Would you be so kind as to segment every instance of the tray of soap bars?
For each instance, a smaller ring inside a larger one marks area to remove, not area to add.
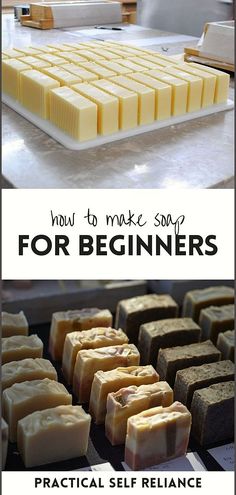
[[[153,51],[110,42],[91,42],[31,47],[4,51],[2,64],[3,78],[3,102],[64,146],[72,150],[82,150],[98,146],[195,119],[233,108],[233,103],[228,97],[230,75],[218,70],[192,63],[181,63],[174,58],[164,56]]]
[[[143,352],[142,339],[142,334],[151,337],[151,342],[156,333],[164,333],[161,338],[168,339],[172,335],[172,349],[175,354],[175,359],[183,359],[184,355],[182,351],[188,342],[195,342],[187,345],[188,359],[190,354],[194,363],[194,356],[198,356],[198,377],[194,379],[202,380],[206,387],[206,379],[203,368],[208,366],[208,374],[212,373],[213,380],[208,383],[220,382],[212,388],[228,386],[233,375],[233,366],[230,346],[217,341],[217,347],[209,340],[199,343],[199,328],[216,342],[217,325],[219,335],[224,335],[224,329],[228,334],[227,327],[233,328],[233,289],[225,287],[215,287],[191,292],[183,310],[184,318],[178,318],[179,307],[169,295],[152,295],[140,296],[122,301],[118,307],[115,327],[124,326],[130,341],[137,342],[132,325],[143,322],[139,345],[140,352],[144,360],[153,363],[153,353],[154,349],[150,347],[149,357]],[[92,419],[89,437],[88,448],[85,455],[59,462],[36,466],[32,469],[43,470],[88,470],[96,466],[104,465],[104,470],[107,469],[107,462],[114,470],[122,470],[128,468],[124,463],[125,451],[124,444],[113,446],[109,440],[103,424],[96,424]],[[78,314],[86,319],[96,318],[98,323],[112,325],[112,314],[108,311],[91,309],[87,310],[71,311],[64,313],[55,313],[52,319],[53,325],[48,324],[30,328],[30,334],[32,338],[37,333],[43,344],[43,357],[51,362],[57,373],[59,383],[64,385],[73,398],[73,405],[78,404],[78,397],[65,378],[67,374],[65,366],[58,357],[59,352],[57,325],[66,316],[67,320],[73,318],[78,321]],[[218,470],[223,469],[211,455],[209,449],[217,447],[224,447],[226,439],[202,447],[194,436],[190,436],[187,456],[192,454],[199,456],[200,462],[207,470]],[[25,468],[16,443],[9,443],[6,466],[6,470],[21,470]],[[198,325],[190,318],[186,318],[187,314],[199,319],[199,297],[204,307],[204,301],[215,301],[216,305],[202,310]],[[157,370],[165,373],[165,377],[172,386],[173,378],[167,369],[161,368],[160,363]],[[91,399],[89,408],[87,403],[82,399],[83,411],[91,412]],[[135,311],[135,304],[138,310],[132,324],[129,320],[129,315]],[[170,348],[165,352],[165,348],[158,352],[165,353],[171,363]],[[26,323],[21,313],[21,326]],[[117,335],[118,341],[120,337],[124,338],[124,332]],[[155,321],[154,329],[152,320],[158,317],[161,319]],[[131,346],[133,352],[133,344],[123,344],[123,346]],[[221,361],[219,361],[220,353],[218,346],[222,351]],[[97,335],[87,334],[90,338],[99,336]],[[227,441],[232,440],[227,431]],[[210,389],[207,388],[207,395],[209,400]],[[155,348],[160,344],[155,339]],[[190,382],[194,373],[192,367]],[[183,335],[184,331],[188,333],[188,337]],[[107,339],[106,331],[103,336]],[[223,387],[219,391],[223,394]]]

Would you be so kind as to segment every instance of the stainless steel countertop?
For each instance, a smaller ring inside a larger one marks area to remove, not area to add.
[[[233,110],[224,112],[155,131],[89,150],[77,152],[66,149],[5,105],[3,105],[3,187],[32,188],[188,188],[233,187]],[[75,34],[79,35],[81,40],[90,39],[88,30],[56,30],[44,31],[22,27],[16,22],[11,14],[4,14],[2,19],[3,47],[30,45],[34,43],[46,43],[50,41],[76,41]],[[155,44],[150,47],[162,52],[162,44],[169,54],[181,53],[184,46],[191,46],[197,42],[193,39],[183,41],[179,38],[174,39],[172,34],[134,26],[126,26],[124,31],[109,33],[105,31],[98,31],[97,39],[137,40],[140,45],[143,39],[146,48],[149,40],[155,38]],[[231,86],[230,97],[233,97],[233,82]],[[164,43],[157,39],[163,37]]]

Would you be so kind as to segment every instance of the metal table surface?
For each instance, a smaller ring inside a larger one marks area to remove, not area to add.
[[[5,105],[3,105],[3,161],[2,165],[3,177],[3,187],[28,188],[203,188],[233,187],[233,111],[224,112],[130,138],[85,151],[71,151],[66,149],[43,132]],[[51,41],[81,41],[94,37],[91,29],[50,30],[46,31],[21,27],[14,19],[13,14],[3,14],[2,25],[3,47],[22,46],[34,43],[42,44]],[[132,25],[123,26],[123,31],[97,31],[96,39],[104,39],[123,40],[160,51],[164,50],[171,54],[181,53],[184,46],[196,45],[196,39]],[[231,81],[230,97],[233,97],[233,81]]]

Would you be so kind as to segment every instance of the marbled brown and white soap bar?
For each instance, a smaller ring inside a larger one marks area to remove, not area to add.
[[[50,361],[42,358],[28,358],[18,361],[12,361],[7,363],[2,366],[2,390],[12,386],[14,383],[18,383],[31,380],[38,380],[46,378],[57,381],[57,373]]]
[[[43,343],[39,337],[35,334],[28,336],[20,335],[16,335],[2,339],[2,364],[4,364],[13,361],[17,361],[28,358],[41,358],[43,353]]]
[[[205,308],[209,306],[220,306],[229,304],[233,304],[234,300],[234,289],[230,287],[226,286],[216,286],[203,289],[199,290],[195,290],[187,292],[184,298],[183,307],[183,317],[191,317],[194,321],[198,322],[199,320],[200,311]]]
[[[199,324],[202,330],[202,340],[210,339],[214,344],[216,344],[219,333],[227,330],[231,330],[234,328],[235,314],[235,309],[233,303],[228,305],[220,306],[210,306],[206,308],[201,310],[199,320]]]
[[[20,311],[20,312],[16,314],[12,314],[7,312],[2,312],[2,336],[3,338],[8,337],[15,335],[28,335],[29,330],[28,323],[23,311]]]

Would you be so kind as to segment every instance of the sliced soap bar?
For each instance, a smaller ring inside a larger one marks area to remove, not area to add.
[[[75,363],[77,354],[80,350],[85,349],[94,349],[114,345],[119,345],[124,343],[128,343],[128,338],[124,332],[120,329],[116,330],[110,327],[101,327],[97,328],[94,328],[90,330],[72,332],[67,334],[65,339],[63,351],[62,364],[62,368],[65,378],[70,385],[72,382]]]
[[[83,309],[66,311],[53,313],[50,331],[49,350],[54,360],[58,360],[62,358],[64,342],[67,334],[74,331],[90,330],[91,328],[102,327],[111,327],[112,323],[112,315],[110,311],[106,309],[90,308],[85,308]]]
[[[215,362],[220,360],[221,354],[210,340],[200,343],[196,343],[188,345],[169,348],[159,350],[157,362],[157,370],[160,375],[160,378],[167,381],[173,387],[175,380],[175,376],[178,370],[182,370],[191,366],[198,366],[207,363]]]
[[[199,64],[199,68],[191,66],[189,63],[184,63],[180,62],[182,63],[178,63],[178,67],[183,71],[193,75],[195,75],[201,78],[202,80],[203,85],[201,105],[204,108],[209,106],[213,104],[214,103],[214,99],[216,83],[216,76],[213,74],[201,70]]]
[[[60,66],[54,66],[56,67],[51,67],[43,69],[43,72],[47,75],[51,77],[59,82],[61,86],[70,86],[77,83],[81,82],[81,80],[79,76],[67,71],[63,68]]]
[[[54,462],[65,461],[77,457],[86,455],[88,443],[91,419],[90,415],[85,412],[81,406],[61,405],[56,407],[40,411],[36,411],[26,416],[18,422],[17,441],[17,445],[25,466],[27,468],[35,466],[43,465]]]
[[[181,80],[186,81],[188,84],[187,108],[187,112],[191,112],[200,110],[201,106],[202,96],[203,84],[202,79],[198,76],[188,73],[184,73],[181,68],[177,67],[171,67],[165,68],[165,72],[178,78]]]
[[[2,417],[1,419],[1,436],[2,444],[1,448],[2,452],[2,460],[1,465],[2,469],[5,469],[6,460],[7,456],[8,446],[8,437],[9,433],[8,430],[8,426],[6,422]]]
[[[221,104],[219,103],[224,103],[226,102],[228,98],[229,88],[230,79],[230,75],[225,72],[218,70],[214,68],[202,65],[201,66],[201,70],[203,70],[207,72],[216,76],[216,86],[215,90],[214,103]],[[199,68],[199,65],[195,63],[190,63],[191,66]]]
[[[234,380],[222,383],[218,383],[194,392],[191,408],[192,420],[192,434],[198,443],[203,446],[219,442],[226,442],[234,439],[234,391],[235,387]]]
[[[34,56],[40,54],[40,51],[34,48],[30,47],[17,47],[17,51],[21,52],[23,55],[23,56],[25,55],[30,56]]]
[[[20,76],[21,72],[29,70],[29,65],[24,63],[19,59],[8,59],[6,60],[2,60],[2,87],[3,91],[14,99],[19,101],[20,95]]]
[[[111,78],[111,81],[138,94],[138,125],[145,125],[149,124],[153,122],[155,118],[155,93],[154,89],[148,87],[134,80],[132,80],[127,77],[121,76]]]
[[[98,133],[102,135],[108,135],[114,133],[118,131],[119,123],[119,103],[118,99],[97,88],[90,84],[85,83],[73,85],[73,88],[75,91],[89,99],[98,106]]]
[[[190,318],[173,318],[169,319],[159,320],[144,324],[140,326],[139,337],[139,342],[138,346],[140,351],[141,361],[145,364],[150,363],[155,366],[156,365],[158,353],[160,348],[172,347],[176,345],[185,345],[199,342],[201,333],[200,327]]]
[[[165,381],[161,381],[156,383],[138,386],[133,385],[108,394],[107,401],[107,411],[105,421],[105,429],[106,435],[112,445],[120,445],[125,443],[127,428],[127,424],[128,418],[141,412],[157,406],[161,406],[166,407],[172,404],[173,400],[173,391]]]
[[[50,53],[44,53],[37,55],[37,59],[38,58],[47,62],[52,65],[63,65],[68,62],[61,56],[57,56],[56,54]]]
[[[121,58],[123,59],[117,59],[117,62],[121,65],[133,72],[141,72],[141,73],[149,70],[148,68],[143,66],[143,65],[138,64],[132,61],[132,59],[125,59]]]
[[[71,88],[64,86],[50,91],[50,121],[69,135],[76,140],[81,141],[85,141],[97,138],[97,106],[88,99],[79,94]]]
[[[36,334],[28,336],[22,335],[16,335],[6,338],[2,338],[2,365],[11,361],[17,361],[28,358],[41,358],[43,351],[43,343],[39,337]]]
[[[155,104],[155,118],[158,120],[163,120],[167,119],[171,117],[172,93],[172,89],[171,85],[169,85],[151,77],[145,73],[135,73],[129,74],[129,78],[130,78],[138,82],[143,84],[151,89],[155,90],[155,95],[156,99]]]
[[[100,78],[109,78],[116,75],[116,72],[106,68],[99,64],[91,61],[86,61],[88,62],[81,63],[80,66],[85,69],[95,74]]]
[[[105,422],[107,397],[110,392],[115,392],[121,388],[132,385],[138,385],[155,383],[159,380],[159,376],[152,366],[148,365],[149,366],[133,366],[125,368],[120,368],[120,367],[110,371],[97,371],[94,376],[91,391],[89,409],[92,416],[96,423],[99,424]]]
[[[149,70],[157,70],[162,69],[162,67],[160,64],[159,66],[157,61],[155,62],[148,60],[150,59],[142,58],[137,56],[132,58],[132,62],[133,62],[146,68]]]
[[[29,330],[28,326],[28,322],[25,316],[23,311],[19,311],[21,312],[15,314],[4,312],[2,312],[2,337],[7,337],[15,335],[28,335]]]
[[[136,347],[132,344],[122,344],[124,345],[110,346],[96,349],[82,350],[77,354],[73,378],[73,390],[80,403],[89,402],[92,384],[95,373],[99,370],[108,371],[124,365],[125,367],[139,365],[140,356]]]
[[[133,470],[141,470],[146,468],[186,454],[188,444],[191,425],[191,415],[185,406],[178,402],[175,402],[168,407],[155,407],[130,417],[127,424],[127,433],[125,447],[125,463]]]
[[[76,75],[84,82],[88,82],[93,81],[98,79],[98,76],[95,74],[77,65],[70,63],[63,65],[63,67],[64,69],[71,73]]]
[[[49,119],[49,95],[51,90],[60,86],[59,82],[43,73],[39,71],[33,69],[21,72],[20,77],[20,101],[23,106],[33,113],[38,115],[44,119]]]
[[[119,55],[116,54],[106,49],[102,48],[99,45],[99,48],[95,48],[95,46],[92,51],[96,54],[103,58],[108,60],[111,61],[115,60],[119,58]]]
[[[233,304],[222,306],[210,306],[206,308],[201,310],[199,320],[199,324],[202,329],[202,340],[210,339],[215,344],[217,340],[219,333],[224,331],[233,329],[234,327],[235,309]]]
[[[17,361],[12,361],[7,363],[2,366],[2,391],[6,388],[10,387],[15,383],[19,383],[25,381],[33,380],[37,380],[47,378],[57,381],[57,373],[55,369],[49,360],[41,358],[28,358]]]
[[[219,333],[217,341],[217,347],[220,351],[222,355],[222,359],[229,359],[234,362],[235,344],[235,331],[233,330],[228,330],[223,333]]]
[[[161,81],[169,85],[171,85],[172,89],[172,101],[171,112],[173,116],[179,116],[184,114],[187,112],[188,94],[188,83],[170,74],[157,70],[148,70],[148,75]]]
[[[127,67],[125,67],[116,61],[112,61],[104,60],[103,61],[99,61],[99,65],[111,70],[118,75],[126,75],[132,72],[132,70]]]
[[[133,128],[138,125],[138,95],[134,92],[120,86],[108,80],[103,79],[92,82],[95,86],[105,91],[114,97],[118,98],[119,102],[119,127],[121,130],[125,130]]]
[[[78,54],[89,61],[95,61],[99,60],[104,59],[104,57],[97,53],[96,53],[93,51],[82,49],[83,50],[79,50]]]
[[[174,63],[174,59],[173,59],[170,57],[168,57],[162,58],[160,54],[156,53],[149,51],[151,52],[147,52],[144,56],[143,54],[141,58],[142,58],[151,62],[154,64],[158,65],[159,67],[163,67],[163,68],[172,66]]]
[[[88,60],[84,57],[83,57],[78,53],[74,52],[70,52],[66,53],[62,52],[62,57],[67,61],[74,64],[80,64],[81,62],[85,62]],[[58,53],[57,55],[59,55]]]
[[[169,294],[163,294],[159,295],[155,294],[150,294],[141,296],[135,297],[120,301],[117,307],[115,328],[122,328],[126,333],[131,341],[135,343],[138,341],[138,336],[140,325],[153,321],[166,318],[177,317],[178,311],[178,305]]]
[[[24,56],[24,54],[18,50],[17,50],[14,48],[7,48],[9,49],[4,49],[2,50],[2,54],[10,58],[19,58],[23,56]]]
[[[30,48],[34,48],[35,49],[39,52],[44,53],[49,53],[47,54],[51,53],[51,54],[55,53],[56,50],[51,47],[50,47],[46,45],[42,45],[32,44],[31,43]]]
[[[219,382],[229,381],[234,379],[234,367],[233,363],[229,360],[225,360],[201,365],[202,366],[195,366],[185,369],[177,371],[174,389],[174,395],[175,399],[181,402],[190,408],[194,391],[203,388],[207,387],[215,383],[221,383]]]
[[[24,56],[19,60],[24,63],[30,66],[35,69],[39,69],[39,70],[44,68],[51,67],[51,64],[48,62],[35,57],[36,56]]]
[[[187,292],[184,298],[183,307],[183,316],[192,317],[198,323],[200,312],[201,310],[209,306],[220,306],[229,304],[233,304],[234,300],[234,289],[230,287],[226,286],[217,286],[204,289],[200,289]]]
[[[3,416],[6,420],[9,426],[9,438],[11,442],[15,442],[17,437],[17,424],[19,420],[35,411],[39,411],[60,405],[67,405],[72,403],[72,397],[68,392],[64,386],[56,381],[46,378],[42,380],[25,381],[21,383],[17,383],[6,389],[3,392],[2,400]]]
[[[47,46],[52,49],[55,51],[53,52],[69,52],[71,51],[71,47],[70,47],[63,43],[48,43]]]

